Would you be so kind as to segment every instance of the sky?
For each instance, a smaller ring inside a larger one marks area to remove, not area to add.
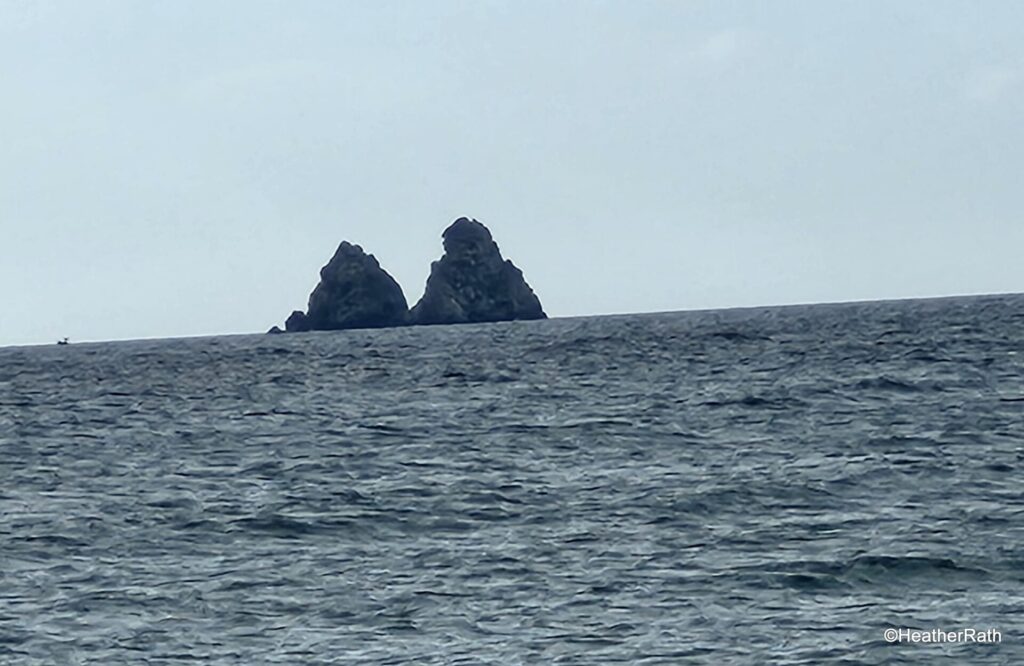
[[[1024,4],[1015,0],[643,1],[562,0],[355,2],[180,0],[173,2],[0,0],[0,345],[261,332],[305,306],[320,269],[342,239],[362,245],[400,282],[411,305],[419,298],[446,225],[463,215],[487,224],[505,255],[520,267],[551,317],[1024,291]]]

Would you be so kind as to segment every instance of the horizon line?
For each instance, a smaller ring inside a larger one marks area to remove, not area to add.
[[[850,305],[868,303],[881,303],[913,301],[948,300],[977,297],[1003,297],[1024,295],[1024,292],[1009,291],[1005,292],[979,292],[918,296],[904,296],[880,298],[868,298],[832,301],[801,301],[764,304],[687,308],[671,310],[655,310],[564,315],[549,315],[547,319],[531,320],[539,322],[549,320],[590,318],[597,317],[617,317],[637,315],[657,315],[679,313],[719,312],[748,310],[837,305]],[[233,337],[256,335],[267,335],[268,331],[258,332],[203,333],[179,335],[75,340],[68,338],[71,345],[129,342],[189,340],[202,338]],[[0,343],[0,349],[39,347],[50,347],[65,336],[60,336],[52,342]],[[408,325],[388,328],[431,328],[444,325]],[[366,329],[337,329],[340,330],[385,330],[368,328]],[[309,331],[313,333],[327,333],[339,331]],[[477,324],[490,323],[509,323],[507,322],[472,322]],[[467,324],[449,324],[446,326],[462,326]]]

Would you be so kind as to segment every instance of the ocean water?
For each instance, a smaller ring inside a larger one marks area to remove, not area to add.
[[[1024,657],[1024,295],[566,319],[484,325],[0,348],[0,664],[1021,664]],[[1001,642],[888,643],[887,628],[998,630]]]

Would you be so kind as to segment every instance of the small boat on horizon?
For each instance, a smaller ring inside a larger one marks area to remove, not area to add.
[[[57,343],[59,345],[68,345],[69,343],[69,338],[65,336],[62,340],[58,340]]]

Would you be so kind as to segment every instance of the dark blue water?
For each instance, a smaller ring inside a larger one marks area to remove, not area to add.
[[[1024,296],[553,320],[501,324],[0,349],[0,664],[719,664],[1024,664]],[[1001,643],[888,644],[882,634],[887,627],[1000,630]]]

